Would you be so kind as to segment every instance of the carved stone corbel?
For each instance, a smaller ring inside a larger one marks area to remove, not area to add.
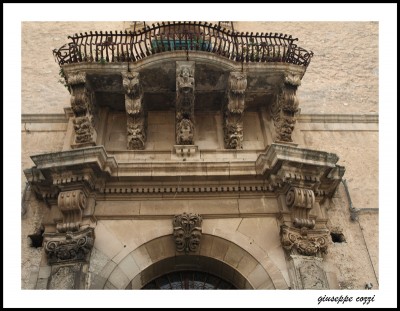
[[[141,85],[139,72],[127,72],[122,74],[123,87],[125,91],[125,107],[127,115],[127,149],[134,150],[140,150],[145,148],[147,124],[147,120],[143,102],[143,90]]]
[[[316,256],[327,253],[329,239],[328,234],[328,230],[310,230],[304,227],[300,229],[296,228],[291,228],[285,225],[281,226],[281,241],[283,248],[287,250],[291,254],[295,254],[307,256]]]
[[[93,93],[89,91],[86,85],[86,72],[72,72],[68,74],[68,82],[71,92],[71,107],[74,113],[73,123],[75,132],[75,143],[74,148],[85,147],[89,145],[95,145],[96,134],[95,127],[95,112],[94,97]]]
[[[186,254],[190,252],[196,252],[199,246],[201,238],[202,230],[201,226],[202,222],[202,217],[196,214],[189,213],[191,214],[182,213],[184,214],[174,216],[173,223],[173,235],[175,240],[176,250],[179,252],[185,252]]]
[[[224,140],[225,148],[230,149],[241,149],[243,140],[243,115],[245,108],[245,93],[247,86],[247,78],[245,74],[241,72],[231,72],[229,78],[228,82],[227,95],[227,104],[224,113]]]
[[[88,262],[91,250],[94,244],[94,228],[88,228],[79,232],[69,232],[65,234],[44,234],[44,249],[50,265],[77,262]]]
[[[194,79],[195,63],[189,61],[185,62],[176,62],[176,92],[177,96],[176,101],[176,145],[194,145],[194,105],[195,97],[194,93],[195,89],[195,81]]]
[[[71,191],[65,191],[60,193],[58,197],[58,206],[60,210],[63,215],[63,224],[57,224],[57,230],[60,232],[71,232],[78,231],[82,220],[82,213],[86,206],[87,202],[87,198],[82,190],[75,190]]]
[[[313,207],[315,202],[315,196],[313,190],[294,187],[291,187],[286,195],[286,204],[292,211],[292,217],[293,225],[297,228],[302,228],[304,227],[310,229],[314,228],[315,224],[314,220],[309,219],[309,215],[310,211]]]
[[[284,82],[279,94],[276,97],[274,102],[272,103],[270,112],[274,122],[275,130],[275,135],[274,142],[293,142],[291,135],[294,129],[295,124],[297,120],[297,115],[298,111],[299,103],[298,99],[296,95],[297,88],[301,85],[301,80],[300,76],[287,73],[284,78]]]

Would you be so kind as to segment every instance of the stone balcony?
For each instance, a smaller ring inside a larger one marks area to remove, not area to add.
[[[224,126],[224,144],[226,149],[243,149],[243,115],[248,111],[258,111],[265,106],[274,122],[274,142],[292,142],[291,134],[299,111],[296,91],[314,54],[297,46],[291,36],[275,33],[244,33],[232,32],[212,24],[197,22],[171,22],[154,25],[135,32],[93,32],[68,37],[73,41],[53,51],[71,95],[71,106],[74,113],[75,142],[70,147],[77,148],[95,145],[100,122],[99,111],[105,108],[112,112],[126,112],[127,126],[127,150],[145,150],[148,111],[176,111],[176,145],[197,145],[193,138],[195,130],[195,116],[197,112],[212,111],[221,113]]]

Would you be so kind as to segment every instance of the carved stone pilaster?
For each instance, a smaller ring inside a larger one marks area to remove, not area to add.
[[[291,288],[296,290],[301,289],[320,290],[329,289],[328,279],[323,267],[324,266],[322,258],[305,256],[297,255],[291,255],[289,258],[289,274],[291,281]]]
[[[71,232],[78,231],[82,220],[82,213],[86,206],[87,200],[86,196],[82,190],[75,190],[71,191],[65,191],[60,193],[58,197],[58,206],[60,210],[63,215],[63,224],[57,224],[57,230],[60,232]]]
[[[189,253],[189,251],[196,252],[199,246],[202,232],[201,223],[202,225],[202,217],[196,214],[191,214],[182,213],[184,214],[174,216],[173,223],[173,234],[175,241],[176,249],[178,252],[182,252]]]
[[[315,220],[309,219],[309,215],[310,211],[313,207],[315,202],[315,196],[313,191],[309,189],[304,189],[295,187],[291,187],[286,195],[286,204],[292,211],[292,217],[293,225],[297,228],[301,228],[305,227],[309,229],[314,228],[315,224]]]
[[[86,83],[86,72],[72,72],[68,74],[68,82],[71,92],[71,107],[74,113],[74,117],[73,121],[75,133],[75,143],[74,148],[85,147],[89,145],[95,145],[96,134],[95,127],[95,115],[94,94],[88,90]]]
[[[292,142],[291,135],[294,129],[295,124],[297,120],[297,116],[299,104],[296,94],[297,88],[301,85],[301,80],[300,76],[287,73],[284,78],[284,82],[279,94],[277,95],[275,100],[271,106],[271,115],[274,122],[275,128],[275,135],[274,142]]]
[[[125,91],[125,107],[127,115],[127,149],[134,150],[140,150],[145,148],[147,124],[147,120],[143,102],[143,90],[141,85],[139,72],[127,72],[122,74],[123,87]]]
[[[243,133],[243,115],[245,108],[245,93],[247,86],[247,78],[245,74],[241,72],[231,72],[228,80],[227,97],[227,104],[225,108],[224,115],[224,140],[225,148],[230,149],[242,149]]]
[[[307,256],[316,256],[327,253],[329,239],[328,235],[329,231],[324,229],[318,230],[310,230],[304,227],[300,229],[296,228],[291,228],[285,225],[281,225],[281,241],[283,248],[291,254],[297,254]]]
[[[91,250],[94,244],[94,228],[88,228],[79,232],[69,232],[65,234],[44,234],[44,248],[50,265],[78,262],[88,262]]]
[[[176,144],[181,145],[194,145],[194,105],[195,97],[194,93],[195,89],[195,82],[194,77],[195,63],[188,61],[186,62],[176,62],[176,92],[177,96],[176,101]]]

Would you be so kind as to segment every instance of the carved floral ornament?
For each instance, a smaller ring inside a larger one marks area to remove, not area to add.
[[[296,229],[298,228],[290,228],[286,226],[281,226],[281,240],[283,248],[290,252],[292,254],[298,254],[308,256],[316,256],[321,253],[325,254],[327,251],[329,238],[327,232],[320,232],[313,230],[309,230],[306,228]]]
[[[202,232],[201,223],[202,225],[202,217],[199,215],[190,213],[190,214],[183,213],[183,214],[175,216],[173,220],[173,235],[175,240],[176,250],[179,252],[185,252],[186,254],[190,252],[196,252],[199,246]]]
[[[45,252],[48,257],[48,263],[51,264],[72,262],[83,261],[87,261],[91,250],[94,244],[94,228],[89,228],[82,231],[73,233],[74,232],[69,232],[65,234],[50,234],[44,238],[44,246]]]

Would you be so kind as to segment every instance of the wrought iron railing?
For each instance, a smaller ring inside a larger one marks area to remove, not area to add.
[[[59,65],[84,62],[98,62],[102,63],[115,62],[134,62],[154,54],[177,50],[194,51],[204,51],[216,54],[238,62],[275,62],[288,63],[308,67],[314,52],[305,50],[293,43],[299,39],[290,36],[276,33],[245,33],[234,32],[213,24],[205,22],[161,22],[134,32],[101,32],[86,32],[67,37],[72,41],[52,51]]]

